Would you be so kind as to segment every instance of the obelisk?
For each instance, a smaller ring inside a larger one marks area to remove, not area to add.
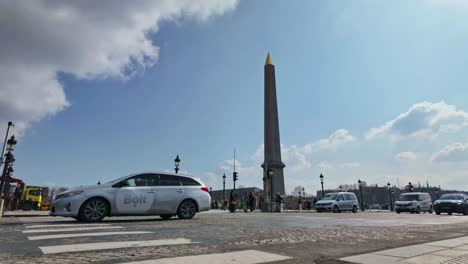
[[[264,189],[269,197],[273,199],[277,193],[285,194],[285,189],[283,169],[286,165],[282,162],[281,155],[280,139],[278,115],[275,75],[275,67],[273,64],[269,53],[268,52],[264,69],[264,162],[262,166],[264,173]]]

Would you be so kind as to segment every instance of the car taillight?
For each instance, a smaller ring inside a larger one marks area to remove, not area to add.
[[[209,188],[207,187],[202,187],[201,190],[205,192],[209,193]]]

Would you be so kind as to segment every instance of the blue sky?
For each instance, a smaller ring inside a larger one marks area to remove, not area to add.
[[[30,184],[63,185],[88,185],[140,171],[155,170],[172,170],[176,153],[181,156],[181,170],[201,178],[209,185],[219,189],[224,171],[231,180],[233,148],[237,149],[240,185],[261,185],[261,169],[263,134],[263,68],[267,51],[271,53],[276,70],[281,139],[283,146],[287,192],[299,184],[314,192],[319,187],[318,175],[323,172],[329,187],[355,183],[359,178],[378,185],[425,181],[448,188],[468,188],[467,171],[468,152],[467,137],[468,114],[467,89],[468,5],[460,1],[212,1],[202,3],[181,1],[173,6],[158,1],[152,8],[124,7],[111,10],[103,7],[95,28],[92,21],[77,19],[89,6],[50,6],[46,1],[36,4],[38,24],[27,21],[12,32],[0,25],[0,33],[13,42],[0,45],[1,69],[13,73],[4,76],[28,76],[32,81],[13,85],[7,82],[2,94],[11,95],[16,104],[2,100],[1,120],[18,122],[17,131],[22,137],[16,149],[15,175]],[[23,45],[12,45],[21,41],[31,27],[41,29],[46,24],[54,37],[30,36],[33,52]],[[135,14],[145,18],[137,23],[121,23],[117,17],[132,18]],[[20,5],[2,4],[19,17],[24,14]],[[73,31],[56,22],[63,20],[78,28]],[[56,20],[44,17],[47,12]]]

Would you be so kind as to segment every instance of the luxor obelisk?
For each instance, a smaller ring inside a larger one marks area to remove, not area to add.
[[[270,201],[274,202],[274,198],[277,193],[285,194],[285,189],[283,169],[286,165],[282,162],[281,155],[280,139],[278,115],[275,75],[275,67],[273,64],[269,53],[268,53],[264,69],[264,162],[262,165],[264,176],[264,189],[271,200]]]

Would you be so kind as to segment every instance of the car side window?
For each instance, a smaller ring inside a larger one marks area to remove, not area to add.
[[[337,201],[343,201],[344,199],[344,197],[341,193],[339,196],[338,194]]]
[[[345,194],[346,200],[356,200],[355,196],[351,194]]]
[[[157,183],[158,179],[157,175],[153,174],[141,174],[132,177],[121,182],[121,187],[142,187],[153,186],[157,186],[158,182]]]
[[[200,186],[201,184],[196,181],[195,180],[188,177],[178,177],[179,180],[183,186]]]
[[[159,186],[181,186],[181,184],[179,181],[177,176],[169,175],[167,175],[161,174],[159,178]]]

